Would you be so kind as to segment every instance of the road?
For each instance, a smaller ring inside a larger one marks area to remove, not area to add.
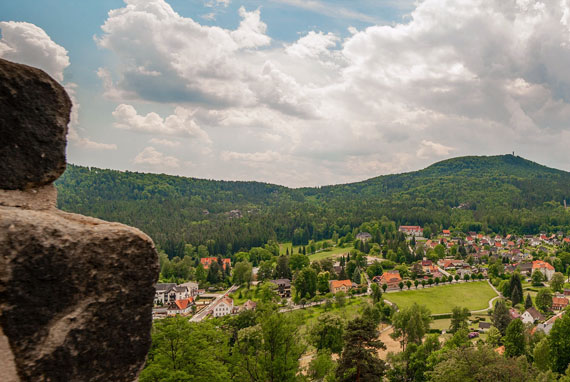
[[[239,288],[237,285],[232,285],[225,293],[221,294],[211,303],[204,309],[190,318],[189,322],[199,322],[203,320],[212,310],[215,305],[223,298],[226,297],[235,290]]]

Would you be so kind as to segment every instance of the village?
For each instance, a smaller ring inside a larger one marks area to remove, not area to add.
[[[398,231],[405,234],[411,250],[424,256],[410,264],[398,264],[391,269],[390,261],[380,257],[361,254],[352,260],[357,262],[357,269],[348,278],[346,270],[350,257],[351,250],[320,260],[332,264],[328,288],[310,298],[297,299],[294,283],[296,274],[292,272],[292,277],[265,280],[265,285],[270,284],[280,303],[282,312],[322,305],[345,297],[352,298],[372,295],[375,283],[383,293],[383,300],[395,309],[419,298],[429,307],[441,305],[441,300],[420,297],[422,291],[461,284],[480,282],[491,287],[494,292],[482,298],[473,314],[479,313],[478,317],[472,321],[470,338],[475,338],[487,332],[491,326],[490,322],[480,315],[492,310],[492,303],[498,298],[509,297],[503,295],[506,281],[514,273],[521,274],[523,290],[530,302],[508,305],[509,313],[512,319],[520,318],[525,323],[548,334],[554,323],[564,312],[570,301],[570,285],[563,273],[569,259],[556,257],[556,252],[570,243],[570,239],[561,233],[519,236],[508,234],[504,236],[472,232],[464,233],[444,230],[430,239],[423,238],[423,228],[416,226],[400,226]],[[253,268],[251,285],[246,286],[234,284],[222,291],[201,289],[198,282],[192,281],[180,284],[172,283],[157,283],[153,313],[153,319],[179,315],[188,317],[192,322],[238,314],[244,311],[256,309],[257,302],[254,294],[248,294],[252,299],[242,299],[241,292],[259,289],[264,282],[258,279],[258,269]],[[539,308],[535,302],[539,289],[548,289],[553,292],[546,305]],[[372,238],[368,232],[359,232],[354,239],[364,243]],[[208,257],[200,260],[206,270],[212,262],[220,262],[220,258]],[[222,258],[221,263],[224,271],[231,266],[231,258]],[[448,315],[451,309],[445,311],[432,315],[435,320]],[[373,275],[369,269],[382,269],[381,274]],[[458,289],[455,298],[461,301],[463,291]]]

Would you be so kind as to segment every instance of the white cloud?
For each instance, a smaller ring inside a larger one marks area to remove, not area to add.
[[[0,23],[0,29],[2,33],[2,39],[0,39],[0,57],[16,62],[39,68],[43,70],[59,82],[64,82],[64,71],[70,64],[67,50],[53,41],[43,29],[31,23],[9,21]],[[68,139],[71,144],[88,150],[114,150],[118,147],[114,144],[99,143],[80,135],[78,127],[79,123],[79,112],[80,106],[76,94],[78,85],[74,83],[68,82],[63,84],[72,102],[72,107],[68,132]]]
[[[7,21],[9,22],[0,22],[0,29],[2,33],[2,39],[0,39],[0,57],[16,62],[40,68],[60,82],[64,80],[64,71],[70,64],[69,58],[66,49],[52,41],[44,30],[31,23],[23,22]]]
[[[116,150],[118,145],[114,144],[100,143],[92,140],[88,138],[82,137],[79,134],[76,128],[70,126],[68,132],[68,137],[69,142],[75,146],[85,149],[92,150]]]
[[[174,113],[165,118],[160,117],[157,113],[151,112],[145,115],[139,115],[133,106],[125,104],[120,104],[112,114],[115,119],[114,125],[116,128],[146,133],[171,136],[188,137],[205,142],[209,143],[210,141],[207,133],[198,126],[193,117],[193,113],[189,110],[181,107],[176,107]]]
[[[327,33],[311,31],[309,33],[290,46],[286,48],[286,52],[291,55],[297,56],[301,58],[315,58],[321,55],[330,55],[330,49],[335,47],[337,43],[340,39],[332,33]]]
[[[405,23],[373,26],[362,30],[350,28],[350,35],[342,40],[328,32],[310,31],[293,43],[282,44],[269,38],[261,11],[240,10],[242,21],[235,30],[206,26],[177,14],[162,0],[129,0],[126,7],[110,12],[98,44],[114,53],[119,65],[99,71],[109,97],[176,104],[187,114],[177,115],[177,120],[190,120],[210,135],[212,155],[199,171],[221,177],[237,174],[292,185],[336,183],[378,175],[421,168],[431,160],[451,155],[492,154],[516,151],[537,160],[550,158],[556,150],[566,151],[570,111],[570,8],[568,0],[544,3],[532,0],[513,2],[498,0],[427,0],[419,2]],[[115,117],[122,128],[185,137],[184,123],[169,124],[157,114],[140,115],[124,104]],[[324,13],[324,1],[280,0],[287,4]],[[243,173],[232,162],[247,164]]]
[[[180,167],[180,160],[175,157],[166,155],[158,151],[154,147],[150,146],[147,147],[134,158],[134,163],[140,165],[148,166],[154,170],[159,170],[159,172],[162,168],[171,169],[176,169]]]
[[[220,154],[223,161],[229,161],[238,160],[248,162],[260,162],[264,163],[278,161],[283,158],[280,153],[274,151],[270,151],[250,153],[245,153],[225,151]]]
[[[173,147],[178,147],[180,146],[180,142],[178,141],[174,141],[166,139],[154,138],[153,138],[148,142],[152,143],[168,147],[175,148]]]
[[[436,143],[428,140],[422,140],[419,148],[416,154],[419,158],[440,157],[449,155],[455,149],[444,145],[440,143]]]
[[[344,7],[340,7],[318,0],[273,0],[274,2],[278,2],[312,11],[332,17],[339,18],[352,19],[371,23],[375,23],[379,21],[377,18],[360,12],[353,11]]]
[[[232,0],[209,0],[204,3],[204,5],[207,7],[211,7],[222,6],[227,8],[230,5],[231,1]]]

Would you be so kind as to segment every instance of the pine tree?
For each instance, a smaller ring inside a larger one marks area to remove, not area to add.
[[[527,294],[527,296],[525,302],[525,309],[528,309],[533,306],[532,298],[531,298],[530,294]]]
[[[358,317],[348,323],[344,336],[345,346],[338,363],[337,374],[338,381],[343,382],[354,381],[369,382],[382,380],[386,370],[386,365],[384,361],[378,358],[377,353],[379,349],[385,349],[384,343],[376,338],[379,334],[375,322]]]
[[[344,280],[348,279],[348,276],[345,270],[344,266],[342,266],[341,269],[340,274],[339,272],[338,279],[340,280]]]
[[[492,319],[493,324],[500,332],[503,337],[506,333],[506,331],[511,319],[508,309],[503,300],[498,300],[495,304]]]

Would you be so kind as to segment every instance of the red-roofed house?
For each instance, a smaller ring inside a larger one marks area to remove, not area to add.
[[[190,312],[193,304],[194,299],[191,297],[185,299],[177,300],[169,304],[167,311],[168,316],[169,315],[182,314],[186,314]]]
[[[552,311],[553,310],[563,310],[569,304],[569,300],[567,298],[559,297],[553,297]]]
[[[201,264],[203,265],[204,269],[208,269],[210,265],[212,262],[216,262],[218,261],[217,257],[208,257],[206,258],[201,258]],[[229,258],[224,258],[222,260],[223,264],[223,268],[225,271],[226,267],[227,266],[231,266],[231,259]]]
[[[555,271],[554,267],[550,264],[540,260],[535,260],[534,262],[533,260],[532,273],[533,273],[537,271],[541,272],[549,282],[550,278],[551,279]]]
[[[384,284],[388,284],[388,288],[398,288],[399,284],[402,280],[402,279],[398,271],[386,271],[385,273],[380,276],[376,276],[374,280],[380,284],[380,285]]]
[[[330,280],[329,283],[330,291],[334,294],[341,291],[346,293],[347,292],[352,288],[352,282],[349,280]]]
[[[450,236],[450,230],[444,230],[442,231],[443,235],[444,236]]]

